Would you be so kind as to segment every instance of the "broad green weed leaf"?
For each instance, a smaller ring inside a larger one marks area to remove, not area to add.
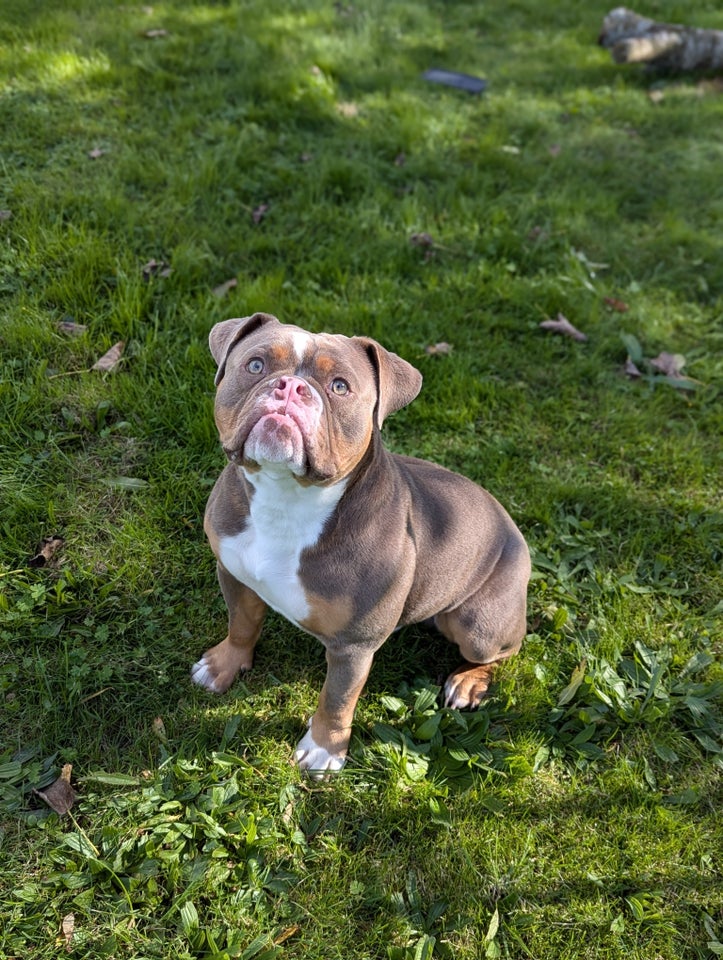
[[[432,960],[434,949],[436,942],[436,938],[432,936],[426,936],[426,935],[418,941],[413,956],[413,960]]]
[[[697,673],[711,665],[714,661],[714,657],[705,651],[699,651],[691,657],[679,675],[681,680]]]
[[[500,919],[498,909],[496,908],[491,918],[485,937],[485,941],[489,943],[495,939],[499,928]]]
[[[421,713],[436,705],[437,698],[440,691],[440,687],[428,686],[421,689],[417,695],[414,704],[414,711]]]
[[[381,696],[381,702],[382,706],[389,711],[399,717],[402,717],[407,711],[407,707],[404,701],[398,697],[388,696]]]
[[[583,658],[580,663],[573,671],[570,682],[564,689],[560,695],[557,702],[557,706],[561,707],[568,703],[573,699],[584,679],[587,666],[587,661]]]
[[[697,804],[700,799],[700,795],[699,791],[693,788],[689,788],[678,794],[672,794],[664,797],[663,803],[676,806],[691,806]]]
[[[438,731],[442,717],[441,713],[436,713],[420,724],[414,731],[416,737],[424,741],[431,740]]]
[[[199,928],[199,918],[197,910],[192,901],[188,900],[180,907],[180,915],[183,928],[186,935],[190,934]]]
[[[142,781],[136,776],[118,773],[110,773],[103,771],[93,771],[81,778],[84,781],[92,781],[113,786],[139,786]]]
[[[626,333],[621,333],[620,337],[627,350],[629,356],[632,361],[637,364],[641,363],[643,359],[643,351],[640,343],[634,335]]]
[[[653,740],[651,741],[653,749],[658,758],[667,763],[675,763],[679,761],[679,757],[673,749],[658,741]]]

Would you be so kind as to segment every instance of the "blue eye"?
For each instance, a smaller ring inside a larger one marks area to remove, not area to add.
[[[246,368],[247,371],[252,374],[257,375],[263,372],[265,366],[264,362],[261,358],[255,357],[247,361]]]
[[[336,378],[331,383],[330,388],[333,393],[338,396],[343,396],[349,393],[350,388],[348,383],[343,378]]]

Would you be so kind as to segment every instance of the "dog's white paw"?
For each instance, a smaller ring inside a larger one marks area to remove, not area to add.
[[[304,771],[312,778],[321,779],[326,775],[341,770],[346,761],[346,756],[331,753],[315,742],[310,728],[297,746],[294,758],[300,769]]]
[[[471,699],[462,692],[461,685],[450,677],[447,680],[444,686],[444,706],[451,709],[463,710],[470,709],[473,705]]]
[[[215,693],[220,692],[214,677],[211,672],[209,664],[204,656],[197,662],[193,666],[191,670],[191,678],[193,682]]]

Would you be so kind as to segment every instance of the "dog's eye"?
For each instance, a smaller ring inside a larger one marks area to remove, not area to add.
[[[333,393],[338,396],[343,396],[348,394],[350,388],[348,382],[341,378],[336,378],[331,383],[330,388]]]
[[[248,361],[246,365],[246,369],[249,373],[257,375],[264,371],[264,362],[261,358],[255,357]]]

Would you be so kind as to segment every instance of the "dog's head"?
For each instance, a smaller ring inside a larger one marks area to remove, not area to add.
[[[374,431],[380,428],[385,417],[411,402],[421,389],[422,375],[405,361],[370,338],[310,333],[294,325],[283,324],[270,314],[257,313],[250,317],[226,320],[214,326],[209,337],[210,349],[217,363],[215,416],[222,446],[229,457],[250,471],[290,472],[304,483],[331,484],[348,476],[366,452]]]

